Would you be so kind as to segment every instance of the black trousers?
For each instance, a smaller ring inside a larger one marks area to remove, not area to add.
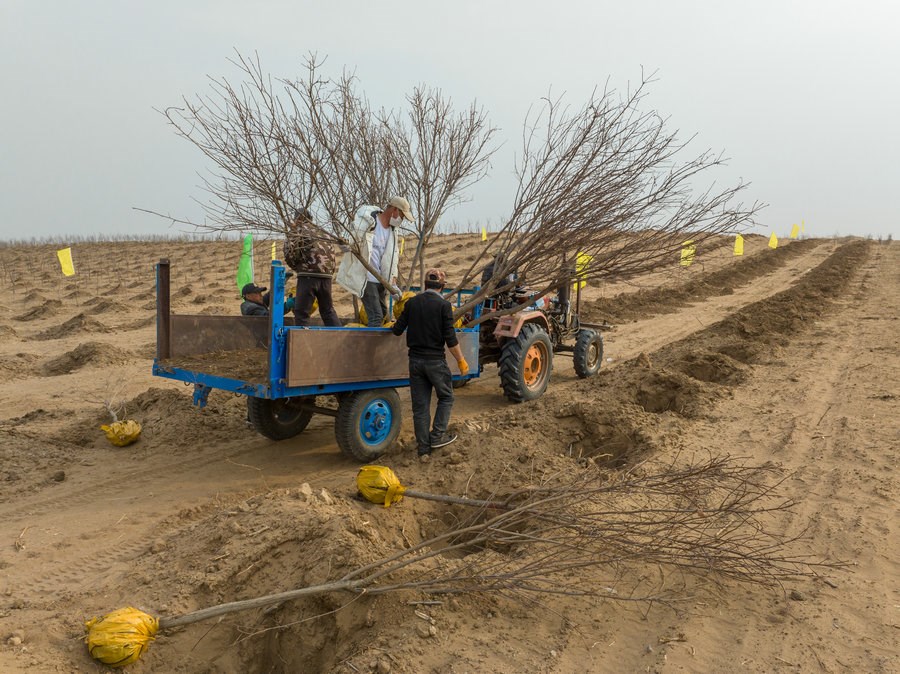
[[[409,372],[411,399],[415,434],[419,453],[430,453],[432,442],[440,440],[447,431],[454,399],[450,369],[445,359],[426,360],[410,357],[409,362]],[[437,397],[437,406],[432,426],[430,411],[432,389]]]
[[[342,324],[335,310],[332,295],[332,279],[324,277],[298,276],[294,312],[296,325],[305,326],[310,325],[310,315],[314,301],[318,300],[318,308],[324,324],[328,326],[341,326]]]

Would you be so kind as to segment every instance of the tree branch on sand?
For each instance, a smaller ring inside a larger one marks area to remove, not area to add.
[[[740,459],[724,456],[689,463],[643,464],[622,473],[589,468],[576,475],[557,475],[536,486],[502,496],[502,507],[475,507],[445,532],[352,571],[329,583],[212,607],[160,620],[162,630],[238,611],[324,593],[380,594],[409,589],[430,594],[498,593],[530,602],[546,595],[590,596],[621,601],[673,604],[686,598],[683,585],[691,575],[716,583],[728,581],[771,586],[793,578],[814,576],[817,569],[839,566],[791,554],[789,548],[800,536],[784,536],[772,530],[771,518],[790,512],[795,503],[778,493],[784,479],[773,466],[745,466]],[[648,568],[659,570],[655,581],[646,581]],[[609,574],[605,582],[597,583],[597,569]]]

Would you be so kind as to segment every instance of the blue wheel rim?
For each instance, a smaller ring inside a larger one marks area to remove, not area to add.
[[[363,443],[372,446],[381,444],[389,436],[392,425],[392,409],[385,399],[377,399],[368,403],[362,412],[359,425],[360,438]]]

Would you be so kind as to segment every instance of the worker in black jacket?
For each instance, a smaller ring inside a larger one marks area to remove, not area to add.
[[[445,344],[457,361],[461,374],[467,374],[469,369],[458,342],[453,324],[451,304],[440,294],[446,283],[445,273],[439,269],[430,269],[426,275],[425,291],[407,301],[400,316],[391,329],[398,336],[407,331],[410,389],[414,424],[419,456],[429,455],[434,450],[448,445],[456,440],[457,436],[447,432],[454,398],[450,370],[445,357]],[[432,388],[438,399],[433,426],[431,425],[430,408]]]

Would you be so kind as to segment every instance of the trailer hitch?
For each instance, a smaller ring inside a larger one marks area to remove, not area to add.
[[[201,409],[206,406],[209,393],[212,389],[211,387],[201,383],[194,383],[193,404]]]

